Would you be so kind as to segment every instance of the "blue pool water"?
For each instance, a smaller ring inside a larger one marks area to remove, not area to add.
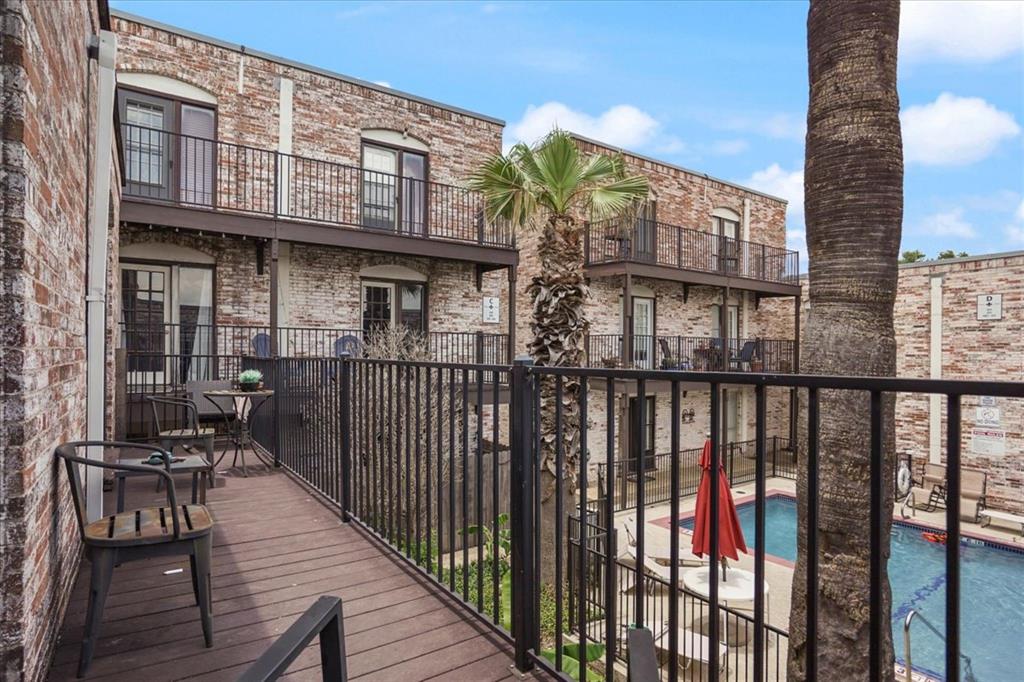
[[[969,541],[961,547],[961,652],[970,657],[975,676],[981,682],[1007,682],[1024,680],[1024,553]],[[911,609],[916,610],[943,632],[944,625],[945,591],[945,546],[923,540],[920,527],[894,523],[889,575],[893,598],[892,626],[898,661],[903,661],[903,620]],[[797,519],[796,500],[787,496],[776,495],[766,498],[766,553],[793,562],[797,553]],[[913,666],[941,678],[944,667],[944,642],[918,622],[912,629]],[[753,552],[755,507],[751,502],[738,505],[737,510],[748,549]],[[692,529],[692,518],[680,522],[681,526]]]

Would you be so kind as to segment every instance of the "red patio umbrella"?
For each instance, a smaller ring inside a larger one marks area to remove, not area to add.
[[[738,551],[748,553],[735,507],[725,469],[720,465],[717,480],[719,488],[719,529],[718,556],[715,560],[723,560],[727,557],[738,561]],[[696,501],[694,528],[692,538],[692,550],[698,556],[710,556],[711,542],[711,462],[712,448],[710,439],[705,441],[699,464],[702,470]]]

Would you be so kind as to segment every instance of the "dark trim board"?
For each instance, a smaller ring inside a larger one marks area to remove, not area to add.
[[[801,293],[801,288],[798,284],[794,285],[763,281],[740,277],[734,277],[701,271],[651,264],[617,261],[585,265],[585,271],[588,277],[595,278],[629,275],[648,278],[680,282],[686,284],[713,286],[758,292],[762,298],[786,296],[795,296]]]
[[[262,216],[244,215],[227,212],[222,209],[191,208],[126,197],[122,199],[120,217],[123,222],[162,226],[199,231],[215,234],[219,233],[266,239],[278,238],[287,241],[317,244],[370,251],[436,258],[476,263],[489,270],[515,266],[518,262],[518,253],[515,249],[452,241],[431,237],[407,236],[360,228],[310,223],[301,221],[274,219],[273,215]]]

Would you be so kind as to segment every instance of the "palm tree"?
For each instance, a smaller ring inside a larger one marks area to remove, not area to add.
[[[528,288],[532,303],[530,354],[537,366],[581,367],[585,334],[589,330],[584,305],[590,294],[583,275],[582,219],[600,219],[624,215],[648,196],[648,182],[643,176],[627,174],[622,157],[600,154],[582,155],[570,133],[556,129],[532,147],[522,143],[514,145],[508,153],[492,156],[471,176],[470,186],[484,196],[488,219],[506,219],[518,228],[539,230],[536,243],[537,271]],[[575,378],[564,381],[562,434],[555,434],[555,383],[550,376],[541,381],[541,492],[542,515],[541,552],[543,581],[553,582],[555,497],[555,437],[562,439],[565,469],[563,473],[565,510],[572,509],[571,502],[575,497],[575,473],[580,465],[580,382]]]
[[[810,91],[806,138],[805,207],[809,261],[810,310],[804,330],[802,366],[810,374],[892,376],[896,370],[896,347],[893,320],[903,206],[903,163],[897,80],[898,0],[811,0],[807,24]],[[818,679],[861,681],[869,678],[870,600],[870,503],[869,404],[863,392],[822,391],[820,397],[820,481],[818,625]],[[788,671],[789,680],[807,680],[806,639],[806,462],[802,460],[798,478],[799,516],[798,555],[793,582]],[[894,406],[891,394],[883,403],[885,490],[891,490]],[[893,649],[888,626],[882,647],[885,677],[893,677]],[[887,575],[883,573],[883,619],[888,624],[891,602]],[[888,558],[890,517],[883,514],[883,554]]]

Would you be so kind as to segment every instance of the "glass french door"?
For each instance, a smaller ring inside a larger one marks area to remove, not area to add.
[[[735,273],[738,268],[738,250],[739,222],[719,217],[714,217],[715,233],[719,238],[715,240],[714,253],[720,269],[727,273]]]
[[[426,331],[426,293],[424,285],[412,282],[363,281],[362,286],[362,329],[365,335],[369,336],[397,325],[419,332]]]
[[[174,104],[171,100],[140,93],[121,91],[121,113],[126,124],[124,139],[126,193],[133,196],[167,200],[174,196],[174,186],[172,174],[174,142],[173,133],[176,128]]]
[[[125,348],[129,385],[143,391],[180,383],[191,380],[213,379],[213,269],[180,265],[121,263],[122,317],[121,347]]]
[[[426,221],[427,193],[427,161],[425,155],[409,152],[402,152],[401,156],[402,178],[402,190],[400,198],[403,231],[410,234],[419,235],[425,234],[427,226]]]
[[[642,458],[643,464],[643,470],[647,471],[655,468],[655,398],[648,395],[645,399],[644,422],[640,422],[640,403],[638,398],[632,396],[629,400],[629,417],[630,429],[628,469],[629,473],[634,474],[638,472]],[[644,431],[644,444],[642,454],[639,448],[639,438],[632,437],[638,428]]]
[[[215,131],[215,117],[213,109],[182,104],[180,110],[180,133],[178,155],[179,159],[178,188],[179,201],[183,203],[211,206],[213,202],[214,183]]]
[[[363,146],[363,222],[366,227],[395,230],[410,234],[421,235],[427,231],[427,156],[418,153],[367,144]]]
[[[216,144],[216,119],[214,109],[129,90],[118,90],[120,114],[124,123],[125,191],[127,195],[204,206],[214,205]]]
[[[168,357],[173,345],[169,266],[122,264],[121,268],[122,286],[122,331],[121,346],[125,349],[129,386],[151,388],[164,385],[170,368]]]
[[[365,335],[369,336],[387,329],[394,323],[394,283],[363,282],[362,287],[362,328]]]
[[[365,145],[363,149],[363,198],[363,224],[368,227],[380,229],[396,229],[397,207],[398,151],[380,147]]]
[[[654,345],[654,298],[633,297],[633,362],[635,367],[646,369],[653,369]]]

